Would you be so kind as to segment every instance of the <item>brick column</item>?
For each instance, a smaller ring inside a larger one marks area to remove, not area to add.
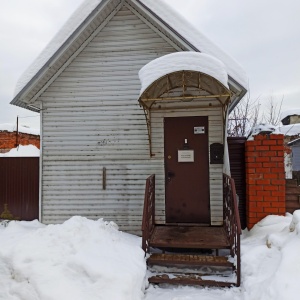
[[[268,215],[272,214],[277,215],[284,215],[286,211],[285,206],[285,180],[284,157],[284,135],[278,134],[264,135],[260,134],[255,136],[253,140],[246,142],[246,204],[247,226],[249,230],[259,221]]]

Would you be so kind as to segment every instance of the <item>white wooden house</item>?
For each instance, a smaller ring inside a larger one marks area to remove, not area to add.
[[[170,8],[161,0],[86,0],[20,80],[12,104],[39,112],[41,117],[40,204],[40,220],[45,223],[60,223],[74,215],[113,220],[124,230],[140,234],[143,205],[145,180],[151,174],[156,174],[156,223],[202,223],[221,226],[223,219],[222,173],[228,159],[225,136],[227,111],[232,109],[245,94],[247,81],[244,71],[238,64]],[[196,191],[185,199],[182,191]],[[219,148],[221,144],[224,151],[224,160]],[[214,148],[218,150],[213,156],[210,150]],[[172,197],[179,197],[174,205]],[[204,202],[199,212],[199,202]]]

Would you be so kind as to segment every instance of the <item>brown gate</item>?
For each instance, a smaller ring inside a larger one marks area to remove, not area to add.
[[[209,192],[209,173],[208,150],[208,117],[173,117],[164,119],[164,135],[165,157],[166,213],[166,223],[197,223],[210,224]]]
[[[246,179],[245,156],[245,143],[247,139],[244,137],[228,137],[227,142],[228,140],[228,147],[230,162],[231,177],[233,178],[235,182],[236,192],[238,196],[239,200],[239,208],[240,220],[242,229],[246,228]]]
[[[31,220],[38,219],[39,215],[39,157],[2,157],[0,160],[0,212],[1,217],[9,218],[9,213],[13,219],[24,220],[30,221]]]

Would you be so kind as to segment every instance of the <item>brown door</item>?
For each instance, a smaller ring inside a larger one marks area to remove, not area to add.
[[[164,119],[165,172],[166,198],[166,223],[193,223],[210,224],[209,192],[209,177],[208,142],[208,117],[173,117]]]

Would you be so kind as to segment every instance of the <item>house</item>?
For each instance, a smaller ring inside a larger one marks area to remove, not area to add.
[[[59,223],[74,215],[80,215],[92,218],[103,218],[117,222],[121,229],[132,233],[141,234],[145,180],[151,173],[156,175],[155,198],[155,224],[201,224],[209,226],[220,226],[224,225],[223,212],[223,172],[230,174],[226,138],[227,115],[246,93],[247,78],[244,71],[238,64],[162,1],[140,0],[86,0],[19,82],[12,104],[39,112],[41,116],[41,155],[40,220],[45,223]]]

